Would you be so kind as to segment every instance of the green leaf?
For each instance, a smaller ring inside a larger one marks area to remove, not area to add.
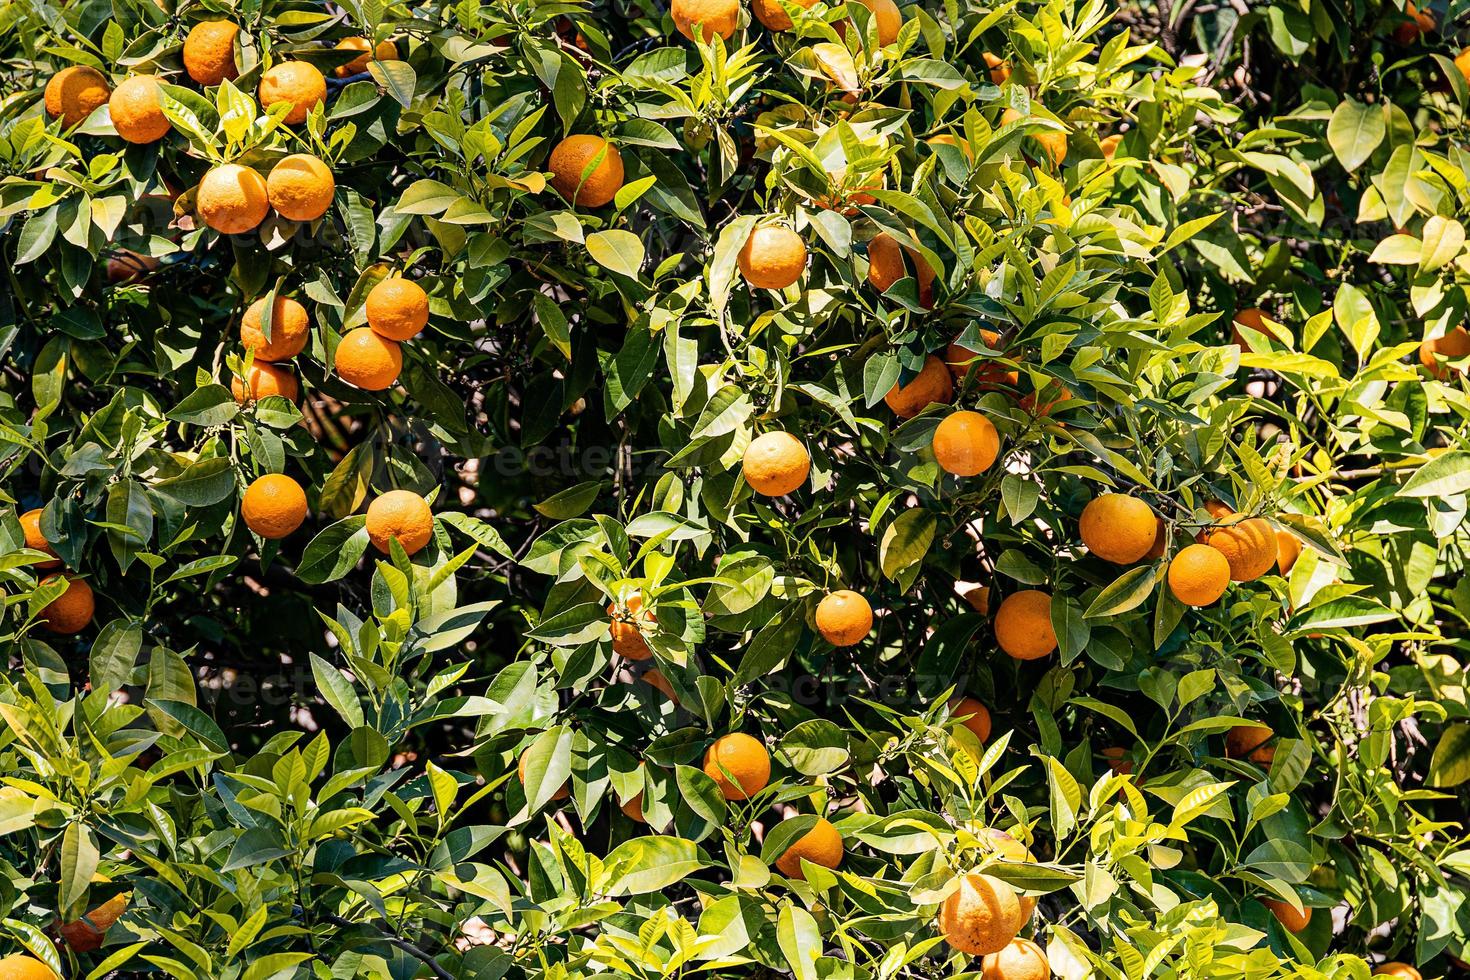
[[[1383,106],[1365,104],[1349,97],[1339,104],[1330,117],[1327,132],[1329,145],[1343,167],[1351,173],[1367,161],[1384,139],[1387,129]]]
[[[934,539],[938,525],[937,518],[927,510],[914,508],[903,512],[885,530],[881,540],[879,551],[881,569],[886,578],[895,579],[904,570],[922,561]]]
[[[306,547],[296,571],[297,576],[307,584],[320,584],[339,579],[356,566],[370,542],[365,525],[365,515],[354,515],[337,522],[320,531]]]
[[[611,271],[637,280],[646,253],[642,241],[632,233],[618,228],[587,235],[586,248],[595,262]]]
[[[1433,752],[1429,767],[1428,786],[1445,789],[1459,786],[1470,780],[1470,723],[1461,721],[1448,725],[1441,734]]]
[[[1452,451],[1436,457],[1423,465],[1410,477],[1398,491],[1399,496],[1415,498],[1443,498],[1470,491],[1470,452]]]
[[[1125,572],[1101,591],[1084,614],[1088,619],[1119,615],[1142,605],[1151,596],[1159,578],[1159,570],[1152,566],[1140,566]]]

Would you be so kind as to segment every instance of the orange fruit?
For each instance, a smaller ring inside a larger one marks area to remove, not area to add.
[[[267,180],[268,203],[282,216],[292,221],[310,221],[321,217],[331,205],[335,189],[335,181],[331,170],[322,160],[311,154],[298,153],[287,156],[274,165]]]
[[[992,362],[986,357],[961,346],[957,341],[949,343],[945,353],[945,362],[957,383],[973,375],[980,391],[989,391],[1003,386],[1013,388],[1019,385],[1019,372]],[[994,350],[1002,350],[1000,332],[982,327],[978,332],[985,346]]]
[[[416,336],[429,321],[429,301],[426,291],[414,281],[397,276],[380,281],[370,292],[366,300],[365,309],[368,325],[377,334],[395,341],[407,341]]]
[[[1413,2],[1406,2],[1402,20],[1394,28],[1393,37],[1399,43],[1405,45],[1411,44],[1418,40],[1422,35],[1433,31],[1436,25],[1436,21],[1431,11],[1419,11]]]
[[[1454,60],[1454,65],[1466,79],[1470,83],[1470,46],[1460,52]]]
[[[140,144],[153,143],[170,132],[171,124],[162,111],[158,78],[150,75],[141,75],[127,78],[113,91],[109,99],[109,111],[115,129],[120,137],[129,143]]]
[[[57,974],[41,961],[23,954],[14,954],[0,958],[0,980],[60,980]]]
[[[918,414],[931,403],[949,404],[953,396],[953,383],[949,370],[939,358],[933,355],[928,355],[920,372],[906,384],[898,383],[885,395],[885,402],[892,411],[901,418],[908,419]]]
[[[1012,941],[1024,922],[1018,898],[1013,888],[1004,881],[979,873],[970,873],[961,877],[958,890],[949,896],[942,905],[938,917],[938,926],[947,943],[956,950],[972,955],[986,955],[1000,951]]]
[[[717,785],[726,800],[749,799],[766,786],[770,776],[770,757],[764,745],[758,739],[743,733],[733,733],[719,738],[708,748],[703,760],[703,770]]]
[[[659,668],[653,668],[643,672],[639,679],[653,687],[674,703],[678,704],[678,698],[672,684]]]
[[[1050,980],[1051,972],[1048,959],[1040,946],[1029,940],[1018,937],[998,952],[984,956],[981,965],[980,980]]]
[[[988,586],[977,584],[968,584],[960,590],[961,597],[974,611],[983,616],[988,616],[990,611],[989,606],[990,590]]]
[[[807,251],[803,240],[795,231],[779,225],[764,225],[753,230],[737,256],[738,264],[743,277],[751,286],[769,289],[783,289],[797,282],[805,268]]]
[[[1025,590],[1006,597],[1001,604],[997,613],[994,626],[997,642],[1008,655],[1017,660],[1033,660],[1046,656],[1056,648],[1057,640],[1051,620],[1052,595],[1038,590]]]
[[[1437,338],[1422,341],[1419,350],[1419,358],[1421,363],[1434,377],[1443,380],[1449,376],[1450,367],[1442,361],[1462,359],[1470,355],[1470,332],[1463,326],[1457,326]],[[1463,369],[1457,368],[1454,373],[1464,374]]]
[[[36,562],[32,567],[40,570],[44,570],[58,567],[62,564],[57,554],[45,537],[41,530],[40,524],[43,511],[39,509],[34,509],[19,515],[19,521],[23,531],[25,546],[30,549],[43,552],[58,560]]]
[[[826,641],[838,647],[854,646],[869,634],[873,623],[872,610],[867,600],[860,594],[850,590],[840,590],[828,594],[819,603],[815,613],[815,622],[817,630]]]
[[[982,53],[982,58],[988,71],[988,75],[993,85],[1004,85],[1009,79],[1011,74],[1010,64],[1001,58],[988,51]]]
[[[87,66],[73,65],[60,70],[49,79],[44,92],[44,103],[47,114],[52,118],[61,118],[66,128],[74,127],[83,121],[96,109],[109,101],[111,90],[106,77],[95,69]]]
[[[1121,494],[1105,493],[1091,500],[1084,508],[1079,523],[1081,539],[1091,553],[1113,564],[1130,564],[1144,557],[1154,545],[1158,531],[1157,517],[1147,503],[1137,498]]]
[[[790,30],[793,26],[793,21],[777,0],[752,0],[751,10],[756,19],[770,31],[783,31]],[[807,9],[814,5],[817,0],[792,0],[800,7]]]
[[[423,549],[432,538],[434,525],[430,506],[424,497],[412,491],[399,489],[387,492],[378,497],[369,505],[366,515],[366,527],[372,544],[385,555],[391,551],[390,541],[396,539],[409,556]]]
[[[266,474],[254,480],[245,491],[241,504],[241,515],[247,527],[260,537],[269,540],[279,540],[294,532],[306,519],[308,507],[307,498],[303,489],[296,480],[281,474]]]
[[[696,25],[702,25],[701,37],[707,43],[711,42],[716,34],[727,40],[734,34],[738,23],[739,7],[737,0],[672,0],[669,10],[676,28],[685,38],[693,40]]]
[[[205,21],[197,24],[190,30],[184,42],[182,54],[184,65],[190,77],[196,82],[205,86],[217,85],[224,79],[235,79],[238,75],[234,48],[239,29],[236,24],[226,21]]]
[[[1047,130],[1042,132],[1030,134],[1031,138],[1040,146],[1054,167],[1061,167],[1068,153],[1068,141],[1066,133],[1053,130]],[[1014,108],[1008,108],[1002,113],[1001,124],[1006,125],[1022,121],[1027,118]]]
[[[254,350],[256,362],[276,362],[290,359],[303,351],[309,339],[310,321],[306,309],[297,301],[277,295],[271,306],[271,337],[267,340],[264,325],[266,298],[258,299],[246,310],[240,325],[240,341],[247,350]]]
[[[844,841],[839,831],[826,819],[820,817],[809,831],[791,844],[775,861],[777,869],[788,878],[806,880],[801,865],[802,859],[832,870],[839,866],[844,854]]]
[[[1099,148],[1105,160],[1112,161],[1123,139],[1123,134],[1112,134],[1102,138],[1099,142]]]
[[[1255,350],[1239,328],[1243,326],[1270,336],[1271,332],[1264,324],[1269,315],[1259,307],[1248,307],[1237,312],[1232,319],[1232,342],[1246,351]]]
[[[630,661],[642,661],[650,658],[653,654],[639,627],[639,623],[650,623],[654,620],[650,611],[643,610],[641,594],[635,593],[627,597],[621,608],[618,603],[609,604],[606,611],[612,620],[611,629],[612,643],[615,652]]]
[[[1101,749],[1101,754],[1106,761],[1109,768],[1114,774],[1123,775],[1131,774],[1134,770],[1134,765],[1132,761],[1126,758],[1126,751],[1123,747],[1114,746]]]
[[[1236,581],[1251,581],[1265,574],[1276,563],[1278,546],[1275,532],[1263,518],[1237,519],[1238,515],[1226,505],[1212,501],[1207,508],[1220,524],[1204,530],[1204,543],[1221,552],[1229,563],[1231,578]]]
[[[875,22],[879,44],[885,46],[895,42],[903,23],[903,15],[894,0],[857,0],[872,13]]]
[[[1160,516],[1156,521],[1156,534],[1155,539],[1149,550],[1144,556],[1144,560],[1153,561],[1163,556],[1168,547],[1169,534],[1168,523]]]
[[[1400,980],[1422,980],[1422,976],[1419,970],[1408,964],[1396,961],[1391,961],[1380,965],[1373,970],[1374,975],[1394,977]]]
[[[106,275],[109,283],[118,284],[125,283],[156,270],[159,264],[158,259],[126,248],[118,248],[106,261]]]
[[[396,45],[390,40],[381,41],[374,47],[365,37],[352,37],[341,40],[335,47],[335,50],[362,52],[351,61],[334,69],[335,74],[339,79],[368,71],[368,65],[371,60],[384,61],[400,60]]]
[[[1033,417],[1042,418],[1049,417],[1056,406],[1074,398],[1068,387],[1055,379],[1048,379],[1041,389],[1029,393],[1018,401],[1018,407]]]
[[[255,170],[238,164],[223,164],[213,168],[204,175],[198,187],[195,206],[200,218],[211,228],[223,234],[237,234],[247,232],[257,227],[269,213],[267,182]]]
[[[992,423],[978,412],[962,410],[953,413],[942,420],[936,428],[932,442],[932,449],[939,466],[948,473],[963,477],[972,477],[987,470],[995,461],[999,447],[998,435]]]
[[[1289,932],[1296,933],[1300,932],[1307,927],[1312,917],[1312,909],[1308,906],[1299,911],[1287,902],[1273,899],[1263,899],[1263,904],[1269,909],[1284,928]]]
[[[961,719],[961,724],[972,732],[978,741],[983,744],[988,740],[992,730],[992,721],[989,711],[983,703],[970,696],[951,698],[949,705],[950,714],[955,719]]]
[[[1274,758],[1274,747],[1267,744],[1275,735],[1274,731],[1267,726],[1238,725],[1231,728],[1226,735],[1225,744],[1227,758],[1247,758],[1256,762],[1269,764]]]
[[[275,63],[262,74],[258,89],[259,101],[262,109],[268,109],[278,103],[287,103],[291,107],[284,119],[285,123],[293,125],[303,123],[314,107],[324,102],[326,97],[326,85],[324,76],[314,65],[303,61],[284,61]]]
[[[1224,594],[1230,582],[1230,565],[1218,550],[1202,544],[1191,544],[1181,550],[1170,562],[1167,577],[1168,585],[1175,598],[1185,605],[1200,607],[1212,604]]]
[[[65,573],[64,578],[69,583],[65,591],[43,608],[38,617],[38,622],[51,632],[59,634],[76,634],[91,623],[95,610],[95,599],[93,591],[88,583],[76,575]],[[41,580],[43,585],[63,576],[53,575]]]
[[[640,791],[621,804],[620,809],[627,817],[637,823],[644,824],[648,823],[643,814],[644,791]],[[641,779],[645,764],[640,761],[638,771]]]
[[[1283,576],[1289,573],[1300,555],[1302,548],[1300,540],[1288,531],[1276,530],[1277,546],[1277,567]]]
[[[751,442],[742,459],[742,471],[745,479],[755,493],[765,496],[784,496],[800,488],[810,473],[811,457],[799,439],[784,431],[763,433]]]
[[[552,151],[547,166],[552,173],[551,184],[564,198],[577,206],[596,208],[611,202],[624,183],[624,166],[617,148],[601,137],[583,134],[567,136]],[[588,167],[600,154],[602,158],[583,179]]]
[[[524,789],[527,781],[527,764],[529,752],[529,747],[519,756],[517,769],[518,777]],[[564,800],[570,797],[569,786],[565,783],[551,795],[551,802]]]
[[[268,362],[253,362],[244,380],[235,377],[231,382],[232,393],[237,403],[243,404],[273,396],[283,397],[295,403],[299,396],[299,383],[289,370]]]
[[[334,360],[336,374],[347,382],[366,391],[383,391],[394,384],[402,370],[402,352],[398,342],[383,337],[367,327],[359,327],[350,331],[343,337],[336,350]]]
[[[100,948],[107,932],[126,910],[130,900],[130,893],[119,893],[88,912],[82,918],[58,927],[58,934],[75,952],[91,952]],[[111,879],[101,874],[93,876],[93,882],[109,883]],[[0,966],[0,978],[7,977]]]
[[[918,252],[901,244],[887,232],[881,232],[869,242],[868,249],[869,266],[867,276],[869,283],[880,293],[885,292],[895,283],[910,274],[905,261],[912,264],[920,304],[926,308],[933,308],[933,293],[932,284],[935,277],[933,270]]]

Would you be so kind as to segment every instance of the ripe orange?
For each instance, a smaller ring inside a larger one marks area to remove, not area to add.
[[[745,280],[754,287],[770,289],[783,289],[797,282],[805,268],[807,251],[803,240],[795,231],[779,225],[764,225],[753,230],[737,256],[738,265]]]
[[[1106,761],[1109,768],[1114,774],[1123,775],[1131,774],[1134,770],[1134,765],[1132,761],[1126,758],[1126,751],[1123,747],[1114,746],[1102,748],[1101,754]]]
[[[294,532],[306,519],[308,507],[307,498],[303,489],[296,480],[281,474],[266,474],[253,481],[242,496],[241,515],[247,527],[260,537],[269,540],[279,540]]]
[[[1054,167],[1061,167],[1068,153],[1068,139],[1066,133],[1054,130],[1047,130],[1029,135],[1040,146]],[[1026,117],[1013,108],[1007,108],[1003,113],[1001,119],[1002,125],[1023,121]]]
[[[898,383],[885,395],[885,402],[892,411],[901,418],[906,419],[918,414],[931,403],[949,404],[953,396],[953,382],[948,369],[940,359],[933,355],[928,355],[920,372],[906,384]]]
[[[1175,598],[1185,605],[1200,607],[1212,604],[1224,594],[1230,582],[1230,565],[1218,550],[1202,544],[1191,544],[1181,550],[1170,562],[1167,577],[1168,584]]]
[[[331,205],[335,189],[335,181],[331,170],[322,160],[311,154],[298,153],[285,157],[274,165],[267,180],[268,199],[271,206],[285,218],[295,221],[310,221],[321,217]]]
[[[1153,561],[1163,556],[1167,549],[1169,537],[1169,526],[1163,518],[1159,517],[1156,522],[1156,534],[1155,539],[1149,550],[1144,556],[1144,560]]]
[[[1239,519],[1234,510],[1215,500],[1205,506],[1219,523],[1204,532],[1204,543],[1221,552],[1229,563],[1231,578],[1236,581],[1251,581],[1263,575],[1275,564],[1277,556],[1277,538],[1271,526],[1262,518]]]
[[[100,948],[107,932],[129,907],[130,893],[120,893],[107,900],[97,907],[92,909],[82,918],[58,927],[58,934],[75,952],[91,952]],[[106,875],[93,875],[93,882],[109,883],[110,879]],[[0,967],[0,979],[7,976]]]
[[[1232,322],[1232,342],[1247,351],[1255,350],[1238,327],[1243,326],[1255,331],[1270,335],[1270,331],[1265,327],[1265,320],[1268,316],[1267,312],[1258,307],[1250,307],[1239,310],[1234,316]]]
[[[685,38],[693,40],[696,25],[702,25],[701,37],[707,44],[717,34],[728,41],[737,28],[739,9],[738,0],[672,0],[669,10],[676,28]]]
[[[60,70],[49,79],[44,92],[44,103],[47,114],[52,118],[61,118],[66,128],[74,127],[88,117],[98,107],[108,102],[111,91],[106,77],[95,69],[87,66],[73,65]]]
[[[1304,907],[1300,912],[1287,902],[1273,899],[1263,899],[1263,904],[1269,909],[1284,928],[1289,932],[1296,933],[1300,932],[1307,927],[1312,917],[1312,908]]]
[[[986,955],[982,960],[980,980],[1050,980],[1051,972],[1048,959],[1040,946],[1029,940],[1018,937],[998,952]]]
[[[991,83],[998,86],[1003,85],[1009,80],[1011,73],[1011,67],[1009,63],[988,51],[982,53],[982,58],[986,66]]]
[[[326,100],[326,83],[322,73],[312,64],[302,61],[283,61],[275,63],[262,74],[258,91],[259,99],[262,109],[266,109],[278,103],[287,103],[291,107],[283,120],[288,124],[294,125],[304,122],[313,108]]]
[[[1427,339],[1422,342],[1419,349],[1419,357],[1421,364],[1435,377],[1443,381],[1448,377],[1451,369],[1443,360],[1457,360],[1470,356],[1470,332],[1463,326],[1457,326],[1437,338]],[[1464,374],[1463,369],[1457,368],[1454,372]]]
[[[1158,530],[1157,517],[1147,503],[1137,498],[1121,494],[1105,493],[1095,498],[1085,506],[1079,521],[1080,533],[1083,542],[1091,553],[1109,562],[1117,564],[1130,564],[1144,557],[1155,543]]]
[[[577,206],[596,208],[611,202],[624,183],[624,166],[617,148],[601,137],[583,134],[565,137],[552,151],[547,166],[552,173],[551,185],[566,199]],[[586,170],[600,154],[602,158],[583,180]]]
[[[784,431],[774,431],[762,434],[752,441],[743,456],[742,471],[745,479],[755,493],[765,496],[784,496],[800,488],[810,473],[811,457],[799,439]]]
[[[653,687],[674,703],[678,704],[678,698],[672,684],[659,668],[653,668],[643,672],[639,679]]]
[[[40,523],[43,512],[41,509],[33,509],[18,516],[23,531],[25,546],[30,549],[43,552],[56,558],[57,554],[45,537],[41,530]],[[44,570],[58,567],[62,564],[58,557],[57,560],[36,562],[32,567],[38,570]]]
[[[371,60],[388,61],[399,60],[399,54],[396,45],[390,40],[381,41],[374,47],[365,37],[352,37],[341,40],[335,47],[340,51],[355,51],[361,53],[351,61],[334,69],[335,74],[339,79],[368,71],[368,65]]]
[[[1048,379],[1041,389],[1027,393],[1018,403],[1019,408],[1034,417],[1041,418],[1049,417],[1056,406],[1073,399],[1073,394],[1067,386],[1054,379]]]
[[[1402,21],[1394,28],[1393,37],[1399,43],[1405,45],[1412,44],[1422,36],[1434,30],[1436,26],[1436,21],[1432,11],[1419,11],[1411,0],[1405,4]]]
[[[398,342],[383,337],[367,327],[359,327],[348,332],[341,340],[336,350],[334,360],[336,373],[345,381],[364,390],[380,391],[392,387],[402,370],[402,352]]]
[[[960,596],[974,611],[983,616],[988,616],[990,611],[989,606],[990,588],[986,585],[959,583],[962,587],[960,591]]]
[[[994,390],[1003,386],[1013,388],[1019,385],[1019,372],[990,361],[984,356],[961,346],[958,342],[950,342],[945,353],[945,362],[957,383],[972,375],[976,380],[978,389],[982,391]],[[1000,332],[982,327],[978,332],[985,346],[994,350],[1002,350]]]
[[[788,878],[806,880],[801,865],[802,859],[829,869],[836,869],[840,864],[844,854],[844,841],[839,831],[828,820],[820,817],[809,831],[790,845],[775,861],[777,869]]]
[[[873,623],[872,610],[867,600],[860,594],[850,590],[840,590],[828,594],[819,603],[815,613],[815,621],[818,632],[828,642],[838,647],[854,646],[869,634]]]
[[[303,351],[309,339],[310,321],[306,309],[297,301],[277,295],[271,307],[271,337],[267,340],[263,323],[266,310],[266,298],[259,299],[246,310],[240,325],[241,344],[248,350],[254,350],[256,362],[276,362],[290,359]]]
[[[237,234],[247,232],[257,227],[269,213],[267,182],[255,170],[238,164],[223,164],[208,171],[199,184],[196,197],[196,209],[201,219],[211,228],[223,234]]]
[[[876,26],[879,44],[885,46],[895,42],[903,23],[903,15],[894,0],[857,0],[872,13]]]
[[[69,583],[65,591],[43,608],[38,617],[38,622],[51,632],[59,634],[76,634],[91,623],[95,610],[95,597],[92,589],[86,581],[76,575],[64,573],[65,580]],[[42,585],[51,582],[62,576],[52,575],[42,580]]]
[[[992,721],[989,711],[983,703],[970,696],[961,696],[950,699],[949,708],[951,716],[956,719],[962,719],[961,724],[972,732],[978,741],[983,744],[988,740],[992,730]]]
[[[1454,60],[1454,65],[1465,78],[1470,83],[1470,46],[1460,52]]]
[[[115,130],[125,141],[136,144],[152,143],[160,139],[170,131],[172,125],[162,111],[159,81],[152,75],[138,75],[124,80],[112,93],[109,99],[109,111]]]
[[[366,300],[365,309],[368,325],[377,334],[395,341],[407,341],[416,336],[429,321],[429,299],[424,289],[412,280],[396,276],[381,281],[370,291]]]
[[[0,958],[0,980],[60,980],[57,974],[41,961],[23,954],[14,954]]]
[[[391,553],[390,541],[396,539],[408,555],[413,555],[424,548],[432,538],[434,526],[432,512],[428,502],[420,495],[410,490],[393,490],[379,496],[369,505],[366,515],[366,528],[372,543],[381,553]]]
[[[1294,535],[1288,531],[1276,530],[1277,546],[1277,567],[1283,576],[1289,574],[1300,554],[1302,549],[1301,541]]]
[[[299,397],[299,382],[289,370],[268,362],[256,361],[250,366],[245,379],[233,378],[231,382],[232,393],[237,403],[244,404],[273,396],[279,396],[295,403]]]
[[[1422,976],[1419,970],[1409,964],[1397,961],[1391,961],[1380,965],[1373,970],[1374,975],[1394,977],[1400,980],[1422,980]]]
[[[778,0],[752,0],[751,7],[752,13],[759,22],[769,30],[774,31],[783,31],[790,30],[793,26],[793,21],[781,6]],[[817,0],[792,0],[800,7],[807,9],[814,5]]]
[[[182,54],[184,65],[190,77],[196,82],[205,86],[217,85],[226,78],[233,80],[238,77],[234,46],[239,29],[236,24],[226,21],[205,21],[197,24],[190,30],[184,42]]]
[[[1269,726],[1238,725],[1231,728],[1226,735],[1225,744],[1227,758],[1247,758],[1258,763],[1269,764],[1274,758],[1274,747],[1267,744],[1276,735]]]
[[[1033,660],[1046,656],[1056,648],[1057,640],[1051,620],[1052,595],[1038,590],[1026,590],[1009,595],[1001,604],[996,616],[994,627],[997,642],[1008,655],[1017,660]]]
[[[1014,889],[1004,881],[979,873],[969,873],[960,878],[959,889],[948,897],[941,907],[938,918],[938,928],[950,946],[969,955],[985,955],[998,952],[1009,944],[1024,923],[1019,901]]]
[[[936,428],[932,441],[932,449],[939,466],[948,473],[963,477],[972,477],[987,470],[995,461],[999,447],[998,435],[992,423],[978,412],[962,410],[953,413],[942,420]]]
[[[749,799],[766,786],[770,776],[770,757],[765,747],[759,740],[743,733],[733,733],[719,738],[707,749],[703,762],[704,772],[715,781],[726,800]]]
[[[639,627],[640,623],[652,623],[651,611],[644,610],[641,594],[635,593],[627,597],[621,608],[617,602],[608,605],[607,612],[612,619],[611,633],[614,652],[631,661],[642,661],[650,658],[653,654]]]
[[[925,308],[933,308],[933,289],[934,271],[917,251],[902,245],[894,238],[885,232],[881,232],[869,242],[868,249],[869,266],[867,276],[869,283],[879,292],[886,292],[892,285],[910,274],[906,262],[911,263],[920,303]]]
[[[519,756],[517,770],[519,779],[524,789],[527,781],[527,764],[529,752],[529,747]],[[564,784],[555,791],[550,798],[552,802],[568,799],[570,795],[568,784]]]
[[[125,283],[156,270],[159,264],[158,258],[142,254],[127,248],[118,248],[108,257],[106,265],[106,275],[109,283],[118,284]]]

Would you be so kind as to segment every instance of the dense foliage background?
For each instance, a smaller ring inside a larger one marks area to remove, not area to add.
[[[1063,978],[1353,977],[1389,960],[1442,976],[1469,955],[1467,584],[1466,210],[1470,205],[1462,10],[1329,1],[909,3],[895,37],[882,4],[770,4],[796,23],[772,32],[743,9],[730,39],[688,40],[662,3],[0,0],[0,467],[0,645],[0,953],[26,953],[64,977],[524,977],[657,976],[940,977],[981,969],[940,939],[935,911],[976,868],[1040,901],[1026,930]],[[200,220],[199,181],[220,163],[269,172],[289,152],[320,156],[336,177],[327,214],[223,235]],[[1267,522],[1302,551],[1198,610],[1180,605],[1164,581],[1171,555],[1220,520],[1215,499]],[[390,272],[416,280],[430,295],[429,327],[403,346],[399,383],[371,392],[339,378],[339,343],[367,321],[365,297]],[[930,447],[946,404],[901,420],[884,396],[957,348],[984,364],[954,371],[952,402],[993,422],[1001,457],[974,478],[946,474]],[[154,143],[123,142],[105,105],[69,121],[46,113],[42,89],[63,66],[160,77],[168,133]],[[241,316],[258,299],[299,300],[312,330],[291,364],[301,397],[237,401]],[[1104,491],[1134,495],[1164,519],[1164,556],[1113,565],[1081,545],[1082,507]],[[625,174],[610,204],[573,206],[547,182],[551,150],[570,133],[611,139]],[[286,473],[306,488],[310,517],[279,542],[253,535],[240,518],[242,492],[265,473]],[[799,282],[781,291],[748,285],[738,255],[759,221],[794,228],[809,253]],[[788,496],[752,495],[740,463],[753,436],[791,432],[811,454],[810,478]],[[372,547],[364,509],[394,488],[432,501],[434,539],[415,555]],[[753,735],[771,752],[771,784],[751,800],[727,799],[701,761],[713,738]],[[998,648],[991,621],[1005,596],[1048,592],[1056,651],[1021,661]],[[298,124],[256,102],[266,67],[293,60],[323,69],[326,99]],[[91,623],[59,635],[43,611],[67,589],[19,521],[36,508],[45,542],[96,594]],[[235,80],[200,86],[183,67],[183,39],[199,21],[233,21]],[[842,588],[866,597],[875,623],[855,646],[832,646],[812,621],[819,599]],[[842,833],[842,863],[792,876],[772,865],[821,815]],[[123,895],[102,943],[72,942],[58,927]],[[984,745],[948,709],[952,695],[978,698],[994,722]],[[652,658],[616,655],[609,606],[641,632]],[[349,69],[347,37],[393,41],[396,56]],[[879,234],[903,268],[869,273]]]

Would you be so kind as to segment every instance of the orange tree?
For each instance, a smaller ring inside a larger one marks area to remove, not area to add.
[[[0,0],[0,233],[6,288],[0,291],[0,646],[0,980],[149,975],[195,978],[720,976],[1082,978],[1418,978],[1458,970],[1470,936],[1463,826],[1470,755],[1465,685],[1467,431],[1466,76],[1456,9],[1303,0],[1258,4],[957,3],[505,0],[499,4]]]

